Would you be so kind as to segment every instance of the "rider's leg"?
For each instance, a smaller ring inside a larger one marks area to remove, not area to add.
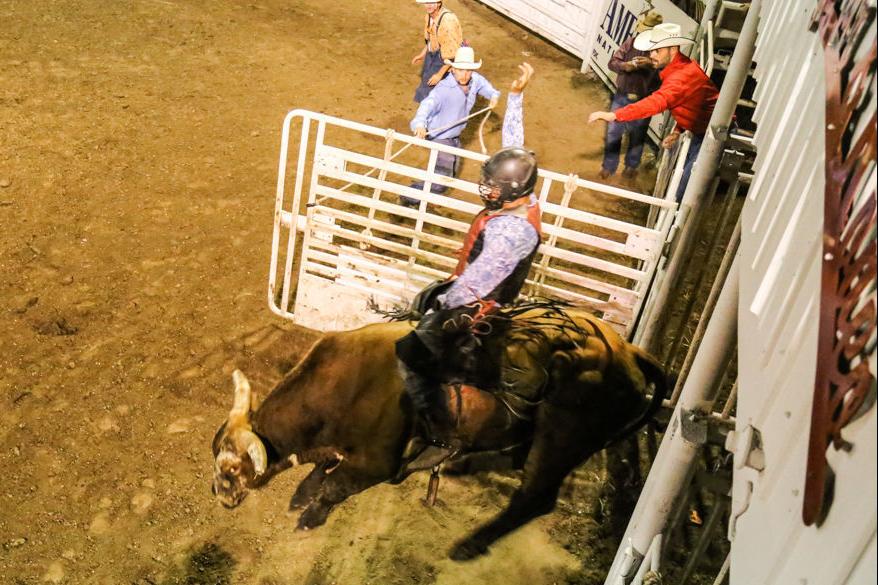
[[[407,392],[426,427],[427,437],[437,443],[447,444],[449,432],[454,425],[442,384],[457,381],[469,382],[466,367],[461,368],[459,346],[462,336],[467,335],[475,308],[467,306],[428,312],[420,321],[414,331],[397,341],[396,352]]]
[[[406,392],[410,397],[429,441],[440,441],[440,429],[448,426],[450,418],[438,374],[439,366],[437,359],[418,334],[412,332],[396,342],[396,352]]]

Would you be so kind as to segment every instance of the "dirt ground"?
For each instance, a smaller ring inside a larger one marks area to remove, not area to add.
[[[212,463],[209,441],[231,405],[231,365],[264,349],[266,330],[277,340],[268,353],[292,361],[316,336],[270,314],[265,300],[280,125],[287,110],[300,107],[406,131],[418,69],[408,62],[419,49],[420,10],[414,2],[297,0],[126,0],[0,0],[0,306],[0,583],[116,583],[146,585],[181,583],[336,584],[481,583],[542,585],[601,582],[608,549],[593,518],[600,473],[599,461],[582,468],[565,488],[558,510],[501,541],[486,558],[465,564],[445,557],[451,543],[504,506],[518,478],[499,474],[443,479],[437,508],[421,506],[427,477],[417,476],[400,486],[382,485],[354,497],[336,509],[324,528],[298,534],[286,509],[289,496],[308,468],[290,471],[232,512],[218,507],[209,491]],[[538,71],[526,98],[527,140],[545,167],[593,179],[599,163],[603,129],[584,124],[588,112],[605,107],[605,88],[578,73],[578,61],[473,0],[453,0],[468,38],[485,61],[483,73],[505,91],[523,59]]]

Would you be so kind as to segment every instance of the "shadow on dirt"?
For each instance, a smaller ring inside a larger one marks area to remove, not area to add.
[[[182,570],[182,574],[174,575],[162,581],[161,585],[230,585],[232,581],[232,572],[237,562],[230,554],[214,543],[207,543],[200,548],[192,552]]]

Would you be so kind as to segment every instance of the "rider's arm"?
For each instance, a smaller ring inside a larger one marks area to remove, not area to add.
[[[535,229],[524,218],[513,216],[502,216],[489,220],[484,229],[482,251],[474,261],[468,265],[464,271],[454,282],[447,293],[438,297],[441,306],[446,309],[456,308],[483,298],[492,291],[513,272],[518,263],[529,255],[538,243],[538,236]]]
[[[507,101],[507,107],[504,119],[502,134],[503,147],[524,146],[523,109],[523,92],[534,73],[533,67],[526,62],[519,65],[520,76],[512,82]]]
[[[507,99],[507,106],[504,118],[502,133],[502,147],[519,146],[524,146],[523,109],[523,93],[517,93],[509,92]]]

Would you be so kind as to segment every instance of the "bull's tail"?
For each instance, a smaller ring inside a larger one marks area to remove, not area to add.
[[[660,408],[667,393],[668,387],[668,379],[663,367],[653,356],[635,347],[635,357],[638,366],[645,375],[647,383],[653,384],[653,393],[649,404],[643,413],[608,440],[603,447],[605,448],[637,431],[656,415]]]

